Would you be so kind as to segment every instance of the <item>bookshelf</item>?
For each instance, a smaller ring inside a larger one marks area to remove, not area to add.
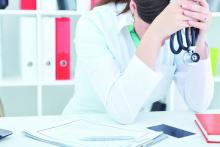
[[[37,0],[37,10],[19,10],[19,1],[14,1],[10,4],[8,8],[4,10],[0,10],[0,26],[5,23],[2,31],[0,34],[4,36],[2,43],[4,47],[3,52],[4,55],[3,64],[5,67],[3,71],[3,75],[2,80],[0,76],[0,97],[4,103],[6,116],[48,115],[59,114],[63,111],[62,110],[69,100],[73,95],[74,91],[74,72],[75,58],[74,46],[73,42],[76,24],[80,16],[86,11],[70,10],[48,10],[48,11],[41,9],[41,0]],[[67,17],[71,18],[71,60],[71,80],[47,81],[42,81],[42,66],[41,62],[42,58],[41,56],[43,52],[41,48],[43,44],[41,40],[42,30],[42,23],[43,19],[49,17]],[[18,55],[20,50],[18,40],[19,36],[17,35],[19,27],[17,23],[21,17],[32,17],[36,19],[36,30],[37,38],[36,36],[37,47],[36,51],[37,57],[37,78],[32,80],[22,80],[20,76],[19,69],[19,59]],[[220,48],[220,41],[217,35],[220,34],[220,30],[218,29],[220,22],[220,12],[213,12],[213,21],[211,25],[210,30],[208,34],[208,42],[211,47],[216,47]],[[176,110],[175,105],[182,102],[176,98],[178,94],[174,85],[172,85],[171,88],[170,97],[168,100],[170,104],[168,108],[171,110]],[[220,97],[220,93],[218,93],[218,89],[220,89],[220,73],[215,79],[215,90],[214,101],[211,107],[215,108],[220,106],[214,104],[220,104],[219,97]],[[219,31],[218,33],[215,31]]]
[[[84,12],[80,12],[75,10],[45,10],[41,8],[42,0],[37,0],[37,10],[19,10],[19,1],[10,2],[8,7],[4,10],[0,10],[0,14],[1,34],[3,38],[9,38],[2,40],[2,54],[7,57],[4,58],[6,59],[2,59],[3,68],[2,73],[2,78],[0,78],[0,98],[2,99],[5,110],[5,115],[8,116],[46,115],[60,114],[62,110],[69,100],[73,95],[74,89],[74,77],[75,57],[74,46],[73,42],[76,24],[79,18]],[[42,66],[41,62],[42,58],[41,56],[43,52],[42,49],[43,43],[41,38],[42,32],[42,22],[44,18],[57,18],[60,17],[69,17],[71,22],[71,32],[74,34],[71,34],[71,80],[52,80],[48,81],[42,80]],[[19,54],[20,50],[19,45],[19,37],[18,32],[19,26],[14,25],[19,23],[19,19],[24,17],[35,18],[36,26],[36,42],[37,48],[36,47],[37,60],[37,78],[29,80],[23,80],[21,77],[20,68],[18,63],[20,59]],[[13,40],[8,39],[13,37],[14,45],[6,45]],[[8,24],[9,29],[13,29],[10,31],[5,31]],[[15,52],[14,54],[9,54],[12,52],[12,48],[14,48]],[[10,60],[10,58],[15,60],[14,62]],[[49,0],[52,2],[57,0]],[[14,70],[13,67],[17,67]]]

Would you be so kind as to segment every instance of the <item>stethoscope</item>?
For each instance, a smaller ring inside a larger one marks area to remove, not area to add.
[[[186,52],[183,57],[183,61],[186,63],[193,62],[197,62],[201,59],[200,58],[199,54],[195,52],[197,38],[199,33],[199,29],[197,29],[192,27],[190,28],[185,28],[185,36],[186,46],[185,46],[183,41],[182,32],[184,30],[181,30],[171,35],[170,40],[170,48],[173,54],[179,54],[182,50],[186,51]],[[179,45],[177,49],[175,49],[174,44],[175,34],[177,39],[178,45]]]

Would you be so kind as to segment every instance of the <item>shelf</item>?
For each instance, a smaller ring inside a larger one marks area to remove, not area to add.
[[[6,15],[13,15],[28,16],[36,16],[37,14],[41,14],[43,16],[80,16],[83,14],[80,12],[76,11],[64,10],[50,11],[46,11],[40,10],[42,11],[34,10],[0,10],[0,16],[3,15],[1,16]]]
[[[218,76],[214,78],[214,82],[220,82],[220,76]]]
[[[219,17],[220,19],[220,12],[213,12],[212,15],[214,17]]]
[[[28,16],[36,16],[37,12],[34,10],[0,10],[0,16],[7,15],[13,15]]]
[[[82,14],[82,13],[77,11],[63,10],[59,10],[55,11],[39,11],[39,15],[40,14],[44,16],[81,16]]]
[[[45,81],[44,83],[44,81],[40,84],[43,86],[74,86],[74,80],[58,80],[60,81],[56,80],[58,81]]]
[[[24,87],[31,86],[37,86],[38,85],[37,81],[24,81],[20,79],[16,78],[12,78],[14,79],[5,79],[0,81],[0,87],[16,87],[20,86]]]

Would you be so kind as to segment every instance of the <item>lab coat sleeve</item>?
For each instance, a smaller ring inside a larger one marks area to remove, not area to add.
[[[79,21],[77,26],[75,42],[77,55],[77,59],[80,63],[86,71],[89,75],[89,79],[95,91],[104,105],[108,113],[112,116],[114,120],[118,121],[119,123],[126,124],[133,122],[146,101],[148,101],[153,90],[162,78],[162,74],[152,70],[141,61],[138,57],[134,55],[125,69],[122,71],[119,64],[109,49],[104,36],[100,28],[94,22],[85,16],[83,16]]]
[[[209,106],[212,100],[213,96],[214,84],[211,71],[211,67],[209,53],[208,47],[206,47],[207,53],[207,59],[201,60],[197,63],[187,64],[180,64],[177,66],[177,70],[175,74],[175,81],[178,88],[187,105],[188,105],[190,109],[196,112],[201,112],[207,109]],[[180,53],[177,58],[177,62],[183,59],[183,57]]]

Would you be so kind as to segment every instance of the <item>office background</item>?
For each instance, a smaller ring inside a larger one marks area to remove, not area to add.
[[[20,10],[20,5],[18,0],[9,0],[9,6],[4,10],[0,10],[0,97],[4,110],[4,116],[19,116],[42,115],[53,115],[60,114],[67,103],[74,93],[74,72],[76,57],[73,40],[74,38],[76,24],[81,15],[90,9],[90,0],[76,0],[77,7],[72,7],[68,10],[56,10],[56,0],[37,0],[37,6],[36,10]],[[55,56],[51,59],[51,54],[45,51],[45,46],[50,46],[51,41],[50,37],[46,38],[42,41],[42,36],[47,35],[44,31],[45,22],[50,19],[60,18],[62,17],[66,17],[70,18],[70,30],[71,34],[70,39],[71,40],[70,47],[70,63],[71,67],[70,71],[71,79],[63,80],[56,80],[55,71],[51,72],[54,76],[48,75],[44,75],[46,70],[50,69],[55,63]],[[215,83],[215,88],[214,99],[209,109],[215,109],[220,108],[220,59],[215,64],[215,57],[217,57],[220,47],[220,3],[217,4],[213,4],[212,11],[213,9],[213,20],[207,36],[207,40],[212,53],[212,62],[213,68],[216,68]],[[24,34],[29,33],[21,23],[23,18],[31,18],[32,20],[31,24],[36,27],[33,30],[32,42],[36,46],[28,48],[30,49],[33,59],[28,59],[27,65],[22,65],[23,59],[30,55],[22,49],[22,44],[28,43],[30,41],[26,40]],[[183,101],[176,90],[175,85],[172,85],[170,91],[168,102],[171,103],[168,108],[169,111],[178,110],[183,110],[187,109]],[[72,0],[72,5],[74,4],[74,0]],[[48,77],[48,79],[42,78],[43,77]],[[34,70],[31,72],[28,70]],[[33,74],[28,74],[29,73],[35,73]]]

